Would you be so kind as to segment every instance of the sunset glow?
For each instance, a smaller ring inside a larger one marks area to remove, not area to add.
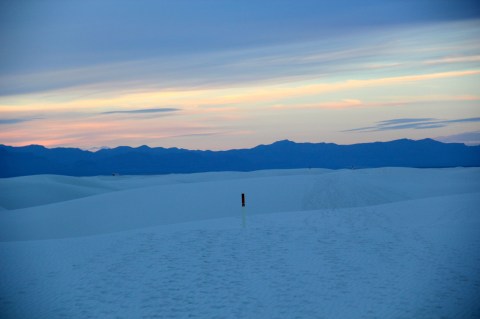
[[[171,27],[155,35],[158,41],[166,43],[172,38],[179,37],[177,42],[172,42],[170,50],[141,42],[146,40],[129,33],[114,36],[137,45],[121,54],[116,51],[118,43],[106,41],[104,45],[88,27],[86,39],[66,43],[54,53],[47,44],[64,36],[58,31],[61,23],[74,27],[64,20],[54,16],[42,26],[42,33],[26,20],[5,21],[3,26],[21,34],[27,48],[39,41],[44,41],[37,53],[25,51],[16,55],[21,43],[4,34],[2,43],[11,43],[0,66],[0,144],[15,145],[41,144],[50,147],[80,147],[86,149],[103,146],[141,145],[203,149],[221,149],[250,147],[289,138],[300,142],[332,142],[344,144],[402,138],[420,139],[455,136],[460,143],[462,134],[480,134],[478,120],[449,122],[458,119],[472,119],[480,117],[479,93],[480,75],[480,19],[468,14],[468,5],[458,1],[458,16],[452,17],[432,0],[431,8],[439,18],[433,19],[426,15],[415,16],[415,22],[406,9],[399,23],[369,24],[360,16],[354,16],[345,24],[360,28],[354,32],[348,32],[335,22],[317,25],[304,33],[306,26],[299,22],[302,16],[286,15],[293,23],[291,33],[277,38],[274,26],[281,27],[274,8],[260,16],[272,18],[272,23],[257,36],[252,28],[211,37],[212,30],[232,27],[228,19],[222,20],[223,25],[213,25],[203,19],[195,25],[205,31],[191,29],[192,35],[173,18]],[[432,127],[360,132],[354,129],[393,119],[426,117],[442,120],[444,124]],[[214,21],[218,16],[237,17],[230,6],[239,6],[229,2],[225,7],[219,6]],[[47,1],[45,7],[68,11],[75,5]],[[142,21],[140,13],[126,9],[120,13]],[[5,10],[21,12],[32,8],[5,5]],[[90,19],[100,19],[101,13],[82,13]],[[49,15],[47,8],[35,7],[39,14]],[[393,14],[392,8],[382,5],[385,14]],[[116,25],[120,22],[109,20],[100,23]],[[165,2],[165,6],[176,8],[174,3]],[[322,11],[320,6],[313,5],[312,10]],[[248,22],[258,22],[253,14]],[[141,12],[149,19],[152,13]],[[180,35],[191,39],[182,42]],[[61,53],[62,61],[53,58]],[[295,34],[306,34],[296,39]],[[267,9],[259,6],[260,13]],[[332,7],[334,13],[341,9]]]

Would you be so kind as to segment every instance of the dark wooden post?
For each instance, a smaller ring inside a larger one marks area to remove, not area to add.
[[[241,194],[242,206],[242,227],[245,228],[246,226],[246,222],[245,205],[245,194],[243,193]]]

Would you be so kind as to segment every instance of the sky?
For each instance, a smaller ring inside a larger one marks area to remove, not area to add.
[[[242,1],[234,0],[70,1],[66,0],[18,1],[2,0],[0,7],[0,144],[18,146],[36,144],[52,147],[78,147],[91,150],[122,145],[220,150],[251,147],[286,139],[298,142],[324,142],[348,144],[409,138],[414,139],[433,138],[447,142],[457,142],[475,145],[480,143],[480,5],[477,1],[457,0],[340,0],[332,1],[288,0]]]

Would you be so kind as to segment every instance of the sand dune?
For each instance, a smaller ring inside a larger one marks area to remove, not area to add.
[[[1,318],[216,318],[477,318],[480,314],[477,301],[480,297],[480,168],[426,169],[383,168],[363,170],[303,170],[209,173],[187,175],[98,177],[76,178],[57,176],[34,176],[0,180],[0,186],[11,193],[0,196],[0,206],[10,208],[0,212],[0,257],[2,261],[0,306]],[[240,199],[241,192],[247,195],[247,227],[242,229]]]

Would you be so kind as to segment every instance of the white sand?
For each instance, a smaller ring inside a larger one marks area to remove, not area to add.
[[[476,318],[480,316],[480,209],[480,168],[430,169],[384,168],[363,170],[294,170],[241,173],[207,173],[187,175],[98,177],[78,178],[58,176],[33,176],[0,180],[0,236],[0,318]],[[247,195],[247,229],[242,229],[240,199],[242,191]]]

